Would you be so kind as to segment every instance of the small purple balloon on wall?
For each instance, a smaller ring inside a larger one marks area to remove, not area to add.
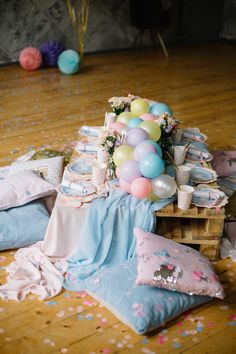
[[[50,67],[54,67],[57,66],[57,63],[59,55],[64,51],[64,47],[57,41],[51,41],[44,43],[41,47],[41,53],[43,57],[43,60],[46,65]]]

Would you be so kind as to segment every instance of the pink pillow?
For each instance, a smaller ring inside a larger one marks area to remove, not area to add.
[[[217,173],[220,177],[226,177],[231,175],[236,172],[236,151],[217,151],[212,153],[213,155],[213,160],[211,161],[212,167]]]
[[[137,239],[137,251],[138,259],[136,285],[148,285],[154,287],[164,288],[169,290],[183,292],[192,295],[204,295],[212,297],[216,297],[223,299],[225,295],[223,288],[214,270],[212,265],[208,259],[197,251],[189,247],[179,244],[174,241],[168,239],[140,229],[135,228],[134,233]]]
[[[29,171],[23,171],[11,176],[6,177],[4,180],[0,180],[0,210],[5,210],[10,208],[19,206],[42,197],[50,195],[55,191],[55,187],[40,177],[32,171],[28,170]]]

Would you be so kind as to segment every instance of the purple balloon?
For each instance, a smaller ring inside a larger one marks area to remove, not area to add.
[[[134,152],[134,159],[137,161],[141,161],[144,157],[150,153],[157,153],[155,146],[150,143],[150,140],[146,140],[144,141],[143,141],[135,147]]]
[[[122,164],[120,171],[121,173],[120,178],[130,183],[137,178],[142,176],[142,175],[139,168],[139,164],[137,161],[133,160],[129,160]]]
[[[144,129],[140,128],[133,128],[131,129],[130,129],[127,135],[127,144],[131,145],[131,146],[135,147],[140,143],[145,140],[149,139],[149,135]]]

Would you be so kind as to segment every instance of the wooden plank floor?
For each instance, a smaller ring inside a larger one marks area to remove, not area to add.
[[[198,126],[209,138],[210,149],[236,149],[236,47],[226,43],[210,44],[170,48],[170,58],[166,59],[161,51],[142,50],[139,57],[135,60],[133,52],[123,52],[90,56],[85,57],[85,64],[78,75],[70,76],[63,75],[56,69],[44,69],[34,72],[26,72],[18,66],[0,67],[0,166],[7,165],[19,156],[32,149],[42,147],[70,149],[76,140],[78,128],[84,124],[96,125],[103,123],[105,111],[109,110],[107,103],[108,97],[125,95],[131,93],[170,104],[176,116],[183,122],[182,126]],[[214,263],[226,290],[227,296],[224,301],[214,301],[178,318],[153,334],[146,336],[138,336],[113,316],[106,308],[102,307],[85,294],[66,291],[53,299],[43,302],[31,295],[22,303],[0,301],[0,353],[22,354],[43,353],[109,354],[114,353],[215,353],[225,353],[230,354],[236,352],[236,264],[228,260],[221,260]],[[0,280],[4,284],[6,274],[3,268],[14,258],[14,252],[0,252]]]

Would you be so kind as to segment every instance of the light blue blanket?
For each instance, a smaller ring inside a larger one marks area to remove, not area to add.
[[[156,226],[156,219],[154,212],[162,208],[174,200],[172,199],[163,199],[157,202],[152,202],[143,199],[139,199],[119,190],[115,190],[106,198],[99,198],[93,201],[91,205],[85,221],[85,226],[81,232],[79,245],[73,257],[68,260],[68,270],[64,285],[64,288],[75,291],[80,291],[84,289],[84,280],[96,272],[101,269],[119,264],[136,256],[135,246],[136,242],[133,232],[134,226],[154,233]]]

